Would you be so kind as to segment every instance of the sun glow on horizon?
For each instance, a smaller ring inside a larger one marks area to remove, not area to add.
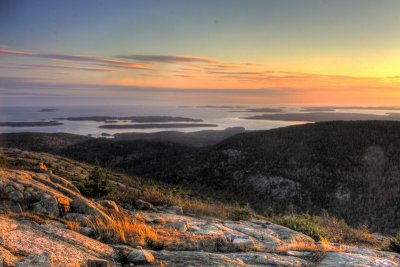
[[[184,6],[179,0],[164,4],[159,3],[157,10],[151,3],[132,2],[119,5],[106,3],[91,13],[91,5],[72,1],[61,8],[49,1],[40,8],[28,2],[24,4],[26,9],[9,10],[17,13],[5,20],[7,27],[0,28],[0,36],[4,37],[0,46],[0,95],[16,97],[24,89],[35,95],[59,95],[66,98],[79,93],[89,96],[97,85],[99,91],[97,95],[135,99],[136,90],[128,88],[148,88],[147,92],[157,94],[166,89],[177,94],[186,94],[194,90],[204,90],[198,99],[204,102],[211,91],[236,93],[228,98],[237,101],[251,101],[269,103],[325,103],[336,104],[355,103],[369,105],[379,102],[389,105],[400,103],[400,35],[399,20],[400,3],[387,0],[378,3],[368,0],[346,3],[305,0],[294,3],[290,1],[256,1],[246,4],[240,1],[188,3]],[[113,91],[112,87],[122,87],[119,91]],[[261,94],[254,90],[265,90]],[[24,25],[30,25],[31,31]],[[131,91],[130,96],[124,94]]]

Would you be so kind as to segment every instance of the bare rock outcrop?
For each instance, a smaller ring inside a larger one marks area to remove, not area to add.
[[[102,206],[83,197],[78,191],[74,190],[71,184],[60,177],[52,180],[50,177],[54,175],[24,171],[6,169],[0,170],[0,183],[1,209],[4,211],[9,210],[14,212],[31,211],[43,214],[55,216],[62,216],[69,212],[74,212],[87,215],[90,215],[110,220],[109,216],[105,213]]]
[[[19,221],[2,216],[0,216],[0,229],[2,229],[0,236],[0,247],[7,252],[16,266],[35,266],[32,262],[41,262],[45,265],[36,265],[37,266],[85,266],[89,258],[105,258],[111,261],[115,255],[113,248],[105,244],[82,235],[74,231],[67,229],[61,223],[48,223],[40,225],[34,222],[25,220]],[[18,255],[26,255],[26,257],[21,257]],[[52,261],[52,265],[46,265],[51,263]]]
[[[316,242],[309,236],[265,220],[236,221],[208,218],[201,218],[184,215],[181,207],[177,206],[173,207],[153,208],[151,203],[146,204],[145,209],[125,210],[110,200],[95,201],[83,197],[70,181],[81,173],[87,174],[86,170],[77,162],[48,155],[50,165],[57,170],[58,175],[24,170],[0,168],[0,264],[11,266],[121,266],[129,264],[154,266],[291,266],[299,267],[308,266],[328,267],[333,266],[400,266],[400,254],[358,247],[333,244],[321,244]],[[96,229],[87,226],[92,218],[99,218],[106,222],[114,223],[112,214],[134,216],[139,213],[146,227],[156,227],[165,232],[172,231],[171,241],[164,244],[162,248],[150,245],[146,247],[131,247],[124,244],[106,244],[96,239]],[[34,162],[47,155],[15,150],[7,150],[7,156]],[[39,215],[47,219],[40,222],[35,221],[34,217]],[[67,225],[77,224],[76,229]]]

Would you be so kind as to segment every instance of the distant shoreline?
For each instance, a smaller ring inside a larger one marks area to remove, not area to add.
[[[310,113],[293,113],[271,114],[266,114],[246,117],[242,117],[241,119],[252,120],[264,120],[287,121],[315,122],[332,121],[346,121],[369,120],[400,120],[400,113],[392,113],[385,115],[370,114],[354,113],[326,112],[312,112]]]
[[[119,124],[101,125],[97,128],[110,129],[142,129],[163,128],[184,128],[203,127],[218,127],[218,125],[216,124],[205,124],[187,123],[167,124],[158,124],[154,123],[156,124]]]
[[[58,120],[77,121],[85,121],[106,122],[127,121],[141,123],[145,123],[152,122],[156,123],[161,122],[201,122],[204,120],[184,117],[162,116],[124,116],[120,117],[116,116],[85,116],[81,117],[74,117],[58,118],[54,118]]]

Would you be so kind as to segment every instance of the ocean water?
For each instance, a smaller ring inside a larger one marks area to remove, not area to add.
[[[103,129],[98,127],[105,124],[104,122],[82,121],[74,121],[60,120],[64,124],[59,126],[37,127],[0,127],[0,133],[25,132],[50,132],[48,133],[63,132],[84,135],[101,136],[102,133],[112,134],[126,132],[142,132],[175,131],[190,132],[202,130],[221,130],[230,127],[243,127],[247,130],[264,130],[288,126],[290,125],[306,123],[306,122],[275,121],[263,120],[252,120],[242,119],[242,117],[264,114],[266,112],[231,112],[234,111],[244,111],[245,108],[221,108],[211,107],[207,108],[201,107],[155,106],[120,106],[45,106],[41,107],[35,106],[30,107],[26,106],[22,107],[0,107],[0,122],[33,121],[48,121],[57,118],[73,117],[96,116],[173,116],[186,117],[196,119],[203,119],[202,123],[213,124],[217,124],[218,127],[169,128],[143,129]],[[369,109],[348,109],[340,110],[334,112],[358,113],[379,114],[398,113],[398,111],[379,109],[375,110]],[[289,113],[301,112],[301,106],[284,107],[284,112]],[[44,108],[55,108],[56,110],[52,112],[38,112]],[[247,108],[262,108],[266,106],[246,106]],[[270,108],[280,108],[283,106],[267,106]]]
[[[139,129],[102,129],[97,127],[105,124],[104,122],[82,121],[70,121],[62,120],[63,125],[58,126],[38,127],[0,127],[0,133],[13,132],[50,132],[48,133],[63,132],[84,135],[88,135],[99,136],[103,133],[113,134],[124,132],[156,132],[166,130],[171,131],[175,130],[177,131],[188,132],[211,129],[216,130],[240,126],[250,130],[254,130],[271,129],[300,123],[298,122],[272,121],[250,120],[240,119],[242,117],[255,115],[259,113],[247,112],[230,112],[244,109],[230,108],[212,108],[190,107],[164,106],[76,106],[48,107],[0,107],[0,122],[33,121],[47,121],[56,118],[74,117],[95,116],[175,116],[202,119],[202,123],[213,124],[217,124],[218,127],[173,128]],[[55,108],[56,110],[52,112],[38,112],[43,108]]]

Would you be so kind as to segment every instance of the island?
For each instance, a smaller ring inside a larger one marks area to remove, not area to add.
[[[0,127],[40,127],[57,126],[62,125],[64,124],[57,121],[33,121],[31,122],[0,122]]]
[[[347,121],[370,120],[400,120],[400,113],[393,113],[385,115],[355,113],[325,112],[312,112],[308,113],[293,113],[271,114],[266,114],[254,116],[244,117],[240,119],[257,120],[262,120],[285,121],[311,122],[334,121]]]
[[[299,111],[302,112],[334,112],[336,109],[335,108],[325,107],[304,107]]]
[[[58,110],[59,109],[53,108],[41,108],[43,109],[39,109],[38,112],[54,112]]]
[[[219,105],[221,106],[215,105],[204,105],[202,106],[196,106],[196,108],[207,108],[224,109],[242,109],[247,107],[244,106],[240,106],[224,105]]]
[[[392,106],[345,106],[318,106],[316,107],[303,107],[303,110],[306,111],[326,111],[345,110],[351,110],[349,109],[356,110],[400,110],[400,107]]]
[[[161,124],[153,123],[155,124],[148,123],[144,123],[146,124],[119,124],[101,125],[97,128],[110,129],[142,129],[163,128],[184,128],[205,127],[218,127],[218,125],[214,124],[206,124],[186,123],[181,123]]]
[[[269,113],[279,113],[285,111],[281,108],[249,108],[251,109],[239,110],[234,110],[229,112],[249,112],[260,113],[264,112]]]
[[[56,118],[57,120],[80,121],[87,121],[104,122],[108,123],[120,121],[128,121],[140,123],[150,123],[173,122],[201,122],[204,120],[183,117],[163,116],[125,116],[121,117],[115,116],[86,116],[84,117],[74,117],[60,118]]]

